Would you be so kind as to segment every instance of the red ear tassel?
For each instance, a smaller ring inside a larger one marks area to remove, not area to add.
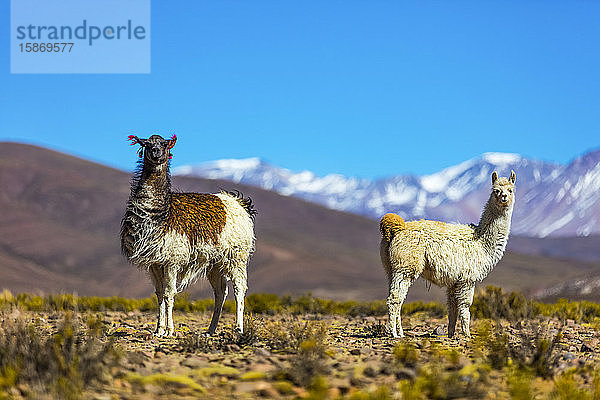
[[[169,149],[173,148],[177,140],[177,137],[174,133],[171,137],[170,141],[169,142],[169,147],[168,147]]]
[[[138,140],[138,138],[134,135],[129,135],[127,140],[131,141],[130,145],[132,145],[132,146],[136,144],[137,144]]]

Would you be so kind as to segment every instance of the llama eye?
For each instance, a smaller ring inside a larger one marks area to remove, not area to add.
[[[514,191],[512,189],[508,189],[508,192],[511,193]]]

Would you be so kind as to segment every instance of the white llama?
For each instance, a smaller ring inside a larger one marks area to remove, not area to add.
[[[492,191],[483,211],[478,225],[451,224],[437,221],[423,220],[406,222],[399,216],[391,213],[384,215],[380,222],[382,237],[380,248],[381,259],[389,280],[389,295],[387,299],[390,332],[393,337],[404,336],[401,324],[401,308],[410,286],[420,276],[437,285],[447,287],[448,315],[448,337],[454,337],[457,318],[459,315],[463,333],[470,338],[470,310],[473,299],[475,283],[483,280],[503,256],[508,239],[514,203],[515,172],[511,171],[510,178],[499,177],[495,171],[492,175]]]

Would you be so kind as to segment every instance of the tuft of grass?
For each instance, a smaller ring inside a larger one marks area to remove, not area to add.
[[[302,343],[309,340],[315,340],[319,343],[325,342],[329,325],[321,321],[297,321],[289,323],[278,322],[266,322],[262,331],[262,339],[268,347],[272,350],[291,353],[297,353],[300,349]]]
[[[230,377],[234,377],[240,375],[240,371],[233,367],[218,365],[213,365],[215,366],[206,367],[194,370],[192,373],[196,376],[201,377],[221,376]]]
[[[490,364],[493,369],[500,370],[507,365],[510,357],[508,335],[504,332],[500,322],[493,322],[489,319],[485,319],[476,324],[474,335],[469,344],[469,346],[476,356],[486,359]]]
[[[280,394],[285,395],[289,395],[294,393],[294,388],[293,384],[287,381],[278,381],[273,384],[274,387]]]
[[[400,342],[394,347],[393,352],[394,361],[398,366],[415,367],[419,359],[419,351],[415,344],[408,342]]]
[[[290,340],[288,343],[295,347],[295,354],[293,354],[290,361],[291,367],[287,372],[292,381],[299,385],[306,387],[318,376],[325,374],[330,370],[326,362],[329,357],[327,344],[326,344],[328,325],[324,323],[311,321],[311,323],[307,322],[301,329],[297,326],[292,328]]]
[[[377,323],[374,323],[366,325],[364,329],[367,336],[370,337],[382,337],[387,336],[388,332],[387,326],[382,320],[378,320]]]
[[[211,352],[215,352],[227,350],[230,345],[234,345],[242,347],[254,345],[260,338],[262,330],[262,319],[258,318],[251,314],[244,314],[244,332],[240,335],[233,326],[224,329],[215,336],[208,336],[203,333],[189,332],[184,336],[177,339],[179,348],[184,352],[189,353],[195,353],[199,352],[204,353]]]
[[[160,373],[143,376],[136,373],[131,373],[125,376],[125,380],[126,380],[133,384],[143,387],[147,385],[153,385],[161,387],[164,391],[169,391],[174,387],[185,387],[201,393],[206,393],[206,389],[188,376],[182,375],[160,374]]]
[[[516,368],[512,368],[508,371],[507,382],[511,399],[516,400],[534,400],[534,392],[532,388],[531,383],[533,378],[532,374],[522,369]]]
[[[584,400],[590,400],[595,399],[590,391],[588,391],[580,387],[580,384],[576,380],[574,374],[575,370],[568,370],[554,380],[554,388],[550,396],[551,399],[562,400],[569,400],[573,399]]]
[[[255,344],[259,339],[261,335],[262,328],[264,325],[264,320],[250,313],[244,315],[244,333],[238,334],[235,339],[235,343],[240,346],[250,346]]]
[[[5,389],[10,386],[21,385],[29,387],[36,393],[50,393],[55,397],[67,399],[79,399],[82,395],[84,386],[105,381],[110,378],[110,369],[118,364],[120,355],[111,341],[102,342],[100,324],[95,317],[88,317],[88,331],[81,330],[72,312],[66,312],[56,333],[46,339],[39,334],[39,327],[34,324],[29,324],[21,319],[4,319],[0,328],[0,386]]]
[[[393,398],[390,393],[389,389],[384,386],[372,391],[357,391],[349,396],[349,400],[389,400]]]
[[[328,385],[326,379],[320,375],[315,375],[312,379],[309,385],[307,386],[308,390],[308,400],[323,400],[327,399],[328,395]]]
[[[256,371],[249,371],[245,373],[241,375],[240,375],[239,379],[243,381],[250,381],[261,380],[266,378],[266,374],[264,372]]]

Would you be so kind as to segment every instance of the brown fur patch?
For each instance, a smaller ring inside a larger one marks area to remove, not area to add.
[[[399,231],[405,228],[405,223],[403,219],[399,215],[392,213],[387,213],[381,218],[380,223],[380,230],[383,237],[386,241],[391,242],[395,234]]]
[[[178,233],[186,235],[190,240],[194,244],[203,242],[216,244],[220,235],[224,228],[226,220],[226,213],[225,206],[219,197],[211,194],[197,193],[172,193],[171,207],[169,213],[168,222],[164,226],[175,230]]]

